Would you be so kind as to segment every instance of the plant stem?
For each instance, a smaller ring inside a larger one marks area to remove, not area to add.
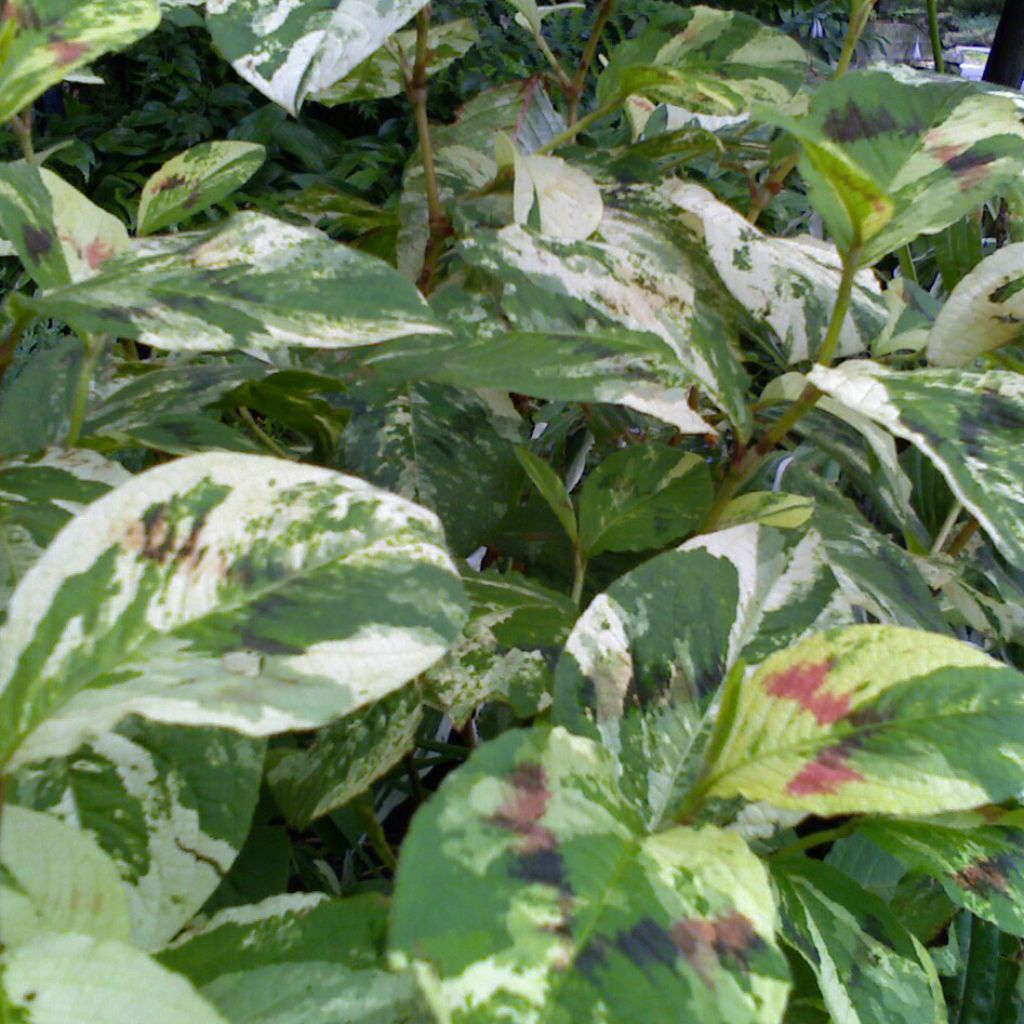
[[[354,801],[354,805],[367,830],[367,835],[374,849],[385,866],[393,872],[397,870],[397,860],[377,817],[372,798],[369,793],[364,793]]]
[[[84,421],[92,379],[100,356],[106,341],[106,335],[90,335],[85,338],[85,350],[79,374],[72,411],[71,421],[65,443],[68,447],[72,447],[78,442]]]
[[[941,553],[959,517],[963,510],[963,505],[958,501],[954,501],[952,506],[935,539],[930,551],[931,556]]]
[[[836,78],[841,77],[849,68],[855,52],[876,0],[853,0],[850,20],[841,55],[834,76]]]
[[[280,458],[294,461],[295,457],[284,449],[268,434],[257,423],[251,411],[244,406],[237,409],[239,416],[260,441],[271,453]]]
[[[857,820],[852,820],[834,828],[813,833],[781,848],[770,854],[771,858],[785,857],[837,841],[847,837],[855,831],[859,823]]]
[[[536,151],[537,155],[550,153],[567,143],[573,141],[577,135],[596,122],[616,111],[621,106],[622,98],[617,96],[611,100],[582,118],[545,144]]]
[[[577,545],[574,549],[574,579],[572,593],[572,599],[577,608],[581,601],[587,566],[587,561],[579,547]]]
[[[417,804],[423,804],[427,798],[427,794],[421,780],[418,767],[412,754],[404,755],[403,762],[409,781],[412,794]]]
[[[11,118],[10,123],[13,131],[20,145],[24,159],[29,163],[36,163],[36,155],[32,135],[32,112],[30,107],[23,116],[15,116]]]
[[[915,266],[913,260],[913,255],[910,243],[901,247],[898,251],[899,264],[904,278],[916,284],[920,283],[919,282]]]
[[[942,50],[941,37],[938,19],[937,0],[927,0],[928,18],[935,71],[939,73],[945,73],[945,65]]]
[[[964,549],[979,528],[979,522],[975,517],[971,517],[954,539],[948,550],[947,554],[951,557],[957,557]]]
[[[786,179],[799,163],[800,153],[796,152],[785,159],[773,170],[758,189],[747,215],[747,219],[750,224],[755,225],[763,211],[781,190],[782,186]]]
[[[423,165],[429,215],[430,233],[420,284],[421,290],[428,291],[432,282],[437,262],[443,250],[444,242],[450,232],[450,225],[442,203],[427,110],[427,67],[429,56],[429,40],[430,8],[428,4],[417,15],[416,57],[411,77],[406,80],[406,91],[414,110],[415,120]]]
[[[615,8],[616,0],[603,0],[589,38],[582,60],[572,84],[571,93],[569,97],[568,122],[570,126],[575,124],[578,119],[579,105],[581,101],[588,73],[596,56],[599,45],[608,21]]]
[[[841,334],[851,307],[852,293],[859,264],[859,249],[855,248],[844,254],[840,285],[828,330],[817,357],[818,364],[830,366],[835,356]]]

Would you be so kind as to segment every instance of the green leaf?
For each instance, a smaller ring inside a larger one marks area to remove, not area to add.
[[[969,936],[966,941],[965,964],[961,988],[956,1001],[956,1024],[988,1024],[992,1022],[1013,1021],[1019,1018],[1020,1008],[1019,995],[1015,992],[1020,972],[1019,955],[1020,943],[1012,936],[1001,934],[995,926],[977,918],[971,918]]]
[[[894,626],[856,626],[823,632],[771,657],[741,685],[735,716],[725,725],[701,790],[723,798],[738,796],[827,816],[863,812],[925,814],[970,808],[1006,799],[1022,787],[1021,737],[1024,733],[1024,702],[1021,675],[970,646],[949,638]]]
[[[310,466],[254,456],[210,454],[184,458],[143,473],[97,501],[65,527],[15,592],[0,643],[0,764],[17,751],[20,762],[67,751],[130,713],[182,724],[223,726],[254,736],[319,727],[395,691],[439,659],[460,632],[465,616],[462,587],[442,546],[439,524],[431,513],[354,478]]]
[[[975,516],[1003,555],[1018,568],[1024,567],[1024,451],[1020,444],[1020,431],[1024,423],[1021,402],[1024,386],[1019,374],[1001,371],[978,373],[961,370],[895,371],[868,361],[851,361],[833,369],[817,367],[808,375],[812,383],[840,404],[878,424],[920,449],[943,475],[957,499]]]
[[[43,289],[51,289],[87,279],[97,273],[106,262],[129,249],[128,231],[118,219],[95,205],[83,195],[52,172],[23,162],[0,164],[0,232],[12,242],[27,272]]]
[[[1024,158],[1024,130],[1012,98],[982,92],[971,82],[946,76],[930,76],[900,69],[852,71],[823,85],[812,96],[808,115],[798,120],[786,117],[769,107],[759,108],[758,115],[791,131],[805,146],[801,170],[811,186],[811,198],[839,246],[845,252],[858,248],[860,264],[869,265],[922,234],[935,234],[972,211],[1020,175]]]
[[[1024,935],[1024,832],[1017,817],[1011,812],[1003,817],[997,810],[988,822],[983,815],[950,816],[919,821],[868,821],[858,830],[868,839],[901,861],[907,869],[936,878],[949,898],[957,905],[994,924],[1001,930],[1016,935]]]
[[[930,1022],[945,1021],[945,1008],[935,969],[926,950],[905,928],[881,898],[861,888],[829,865],[804,859],[789,859],[772,862],[772,874],[782,902],[783,938],[808,963],[817,979],[831,1019],[856,1024],[876,1024],[881,1021]]]
[[[340,1021],[362,1024],[392,1024],[417,1021],[412,980],[384,970],[383,955],[387,921],[387,901],[377,893],[332,902],[310,893],[276,896],[260,904],[221,911],[199,932],[189,935],[159,956],[162,964],[188,977],[231,1023],[244,1024],[273,1020],[274,1024],[336,1024]]]
[[[765,870],[738,836],[715,829],[676,828],[648,837],[639,814],[617,789],[615,759],[599,745],[561,730],[539,727],[527,732],[512,731],[485,745],[443,783],[437,795],[417,814],[404,844],[391,919],[390,941],[394,960],[436,975],[436,1005],[456,1024],[512,1019],[527,1024],[553,1020],[625,1022],[668,1020],[770,1024],[781,1019],[788,986],[785,960],[774,946],[775,910]],[[459,893],[459,914],[450,914],[452,894]]]
[[[538,155],[524,155],[515,150],[514,159],[515,174],[513,215],[516,224],[529,224],[535,215],[540,232],[545,236],[565,242],[583,241],[591,236],[600,226],[603,214],[603,201],[598,186],[586,172],[557,157]]]
[[[647,443],[614,453],[599,464],[587,478],[580,496],[580,544],[589,558],[603,551],[640,551],[663,547],[695,531],[710,510],[714,494],[709,468],[700,457],[663,444]]]
[[[417,31],[410,30],[397,33],[385,44],[342,79],[311,96],[314,101],[330,107],[342,104],[393,97],[403,93],[405,86],[402,73],[402,60],[410,70],[415,62]],[[429,27],[428,35],[428,58],[425,70],[428,77],[437,74],[464,56],[478,42],[478,33],[471,19],[464,18]]]
[[[0,981],[15,1024],[74,1024],[90,1022],[116,1024],[227,1024],[226,1020],[184,978],[163,968],[132,946],[113,940],[100,940],[82,935],[69,934],[52,936],[4,953]]]
[[[118,464],[86,450],[53,449],[36,455],[0,463],[0,618],[5,615],[10,596],[18,581],[39,558],[63,526],[79,511],[112,488],[129,479],[129,474]]]
[[[744,217],[699,185],[679,182],[671,186],[670,200],[695,222],[696,229],[723,284],[752,317],[769,328],[771,336],[789,364],[802,362],[815,356],[827,332],[840,283],[841,264],[834,247],[810,236],[779,238],[766,235],[748,223]],[[851,311],[842,328],[836,355],[849,356],[865,352],[871,340],[883,330],[887,317],[886,305],[874,274],[863,270],[855,279]]]
[[[296,117],[305,99],[330,89],[368,58],[425,5],[425,0],[207,0],[207,25],[217,49],[232,64],[240,76]]]
[[[13,39],[6,48],[0,66],[0,122],[6,122],[51,87],[104,54],[124,49],[156,28],[160,20],[160,9],[157,0],[18,0],[5,11],[5,20],[16,23]]]
[[[33,301],[39,315],[63,319],[84,333],[107,333],[168,350],[223,352],[239,349],[274,349],[286,346],[333,348],[370,344],[412,333],[442,333],[415,287],[382,261],[335,242],[314,229],[287,224],[258,212],[240,213],[207,232],[154,240],[106,263],[95,277],[57,289]]]
[[[234,141],[217,141],[200,144],[166,162],[144,185],[137,216],[139,234],[146,235],[183,221],[219,203],[237,190],[259,170],[266,158],[265,147],[253,143]]]
[[[49,933],[76,932],[99,938],[129,939],[131,928],[127,892],[119,877],[117,867],[89,835],[55,818],[8,802],[4,809],[0,838],[0,940],[6,948],[16,948]],[[4,874],[10,881],[5,885]]]
[[[808,70],[808,57],[796,41],[747,15],[697,6],[682,9],[663,4],[637,36],[615,48],[598,84],[598,96],[601,103],[638,93],[658,102],[677,103],[697,112],[734,114],[746,110],[755,101],[784,105],[803,84]]]
[[[57,817],[96,842],[116,866],[127,892],[132,942],[147,950],[157,950],[173,938],[203,905],[231,867],[248,834],[262,776],[264,743],[224,730],[182,727],[129,718],[112,731],[103,733],[65,757],[25,765],[10,776],[11,798]]]
[[[553,663],[577,617],[576,605],[567,597],[518,574],[487,572],[463,576],[471,607],[470,618],[461,637],[444,658],[429,670],[425,678],[425,698],[459,723],[464,723],[483,700],[501,700],[507,702],[519,718],[529,718],[550,706],[554,685]]]
[[[936,320],[928,339],[927,356],[929,363],[943,367],[959,367],[967,365],[983,354],[1024,340],[1024,243],[1015,243],[998,250],[965,275],[953,290]]]
[[[517,446],[514,451],[517,459],[531,481],[557,518],[573,545],[577,544],[579,539],[576,515],[571,499],[562,480],[546,462],[522,446]]]
[[[553,720],[616,751],[625,793],[638,804],[652,828],[672,816],[693,782],[708,730],[705,715],[721,683],[740,660],[755,664],[798,638],[828,626],[852,621],[852,612],[839,591],[817,536],[748,525],[696,538],[676,550],[658,555],[620,578],[593,601],[575,625],[557,667]]]
[[[291,749],[280,746],[269,753],[266,778],[278,806],[291,825],[302,830],[311,822],[344,806],[397,765],[413,748],[417,730],[422,718],[421,696],[417,687],[406,687],[376,703],[318,731],[309,746]]]
[[[391,394],[354,417],[344,437],[346,464],[352,471],[382,487],[420,503],[439,514],[450,546],[457,554],[467,555],[486,541],[514,499],[519,475],[512,442],[521,432],[519,417],[504,395],[490,402],[486,396],[436,383],[414,383]]]
[[[784,529],[795,529],[806,524],[814,512],[814,499],[781,492],[753,491],[742,494],[729,502],[718,521],[717,528],[722,530],[746,524],[756,524]]]

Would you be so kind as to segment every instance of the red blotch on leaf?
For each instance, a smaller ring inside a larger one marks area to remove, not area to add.
[[[494,815],[489,819],[489,823],[518,835],[524,840],[522,852],[528,854],[543,850],[553,850],[557,845],[555,834],[539,823],[546,813],[551,796],[544,766],[528,764],[517,768],[509,777],[514,790]]]
[[[114,251],[112,247],[100,239],[95,239],[85,248],[84,255],[90,269],[95,271],[107,260],[114,256]]]
[[[831,725],[844,717],[850,710],[850,699],[848,694],[833,694],[820,692],[827,679],[831,666],[829,662],[797,664],[767,679],[764,683],[768,693],[774,697],[796,700],[802,707],[813,715],[821,726]]]
[[[88,45],[82,42],[66,41],[54,36],[49,44],[49,49],[53,52],[57,66],[62,67],[67,66],[81,59],[88,51]]]
[[[820,795],[832,795],[844,785],[851,782],[864,781],[864,776],[847,765],[845,752],[840,748],[827,748],[819,753],[815,760],[807,764],[787,785],[787,791],[793,796]]]

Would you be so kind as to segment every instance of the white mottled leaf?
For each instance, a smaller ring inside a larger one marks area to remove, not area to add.
[[[603,217],[603,202],[597,185],[587,173],[557,157],[521,154],[517,152],[515,158],[514,211],[515,223],[527,224],[535,211],[541,234],[557,240],[567,242],[583,241],[597,230]]]

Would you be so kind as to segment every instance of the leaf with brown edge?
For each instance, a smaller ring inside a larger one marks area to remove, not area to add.
[[[828,815],[857,813],[924,814],[965,809],[1003,800],[1021,790],[1024,780],[1024,676],[966,644],[943,636],[892,626],[856,626],[820,633],[769,659],[740,685],[735,715],[721,722],[701,789],[706,795],[764,800],[781,807]]]
[[[765,869],[737,834],[714,829],[674,828],[649,836],[636,809],[618,788],[614,758],[603,746],[559,728],[540,726],[528,731],[512,731],[486,744],[444,782],[437,794],[418,813],[403,846],[391,919],[392,963],[436,978],[434,1005],[454,1024],[486,1024],[498,1020],[543,1024],[550,1021],[602,1021],[608,1024],[684,1020],[713,1024],[773,1024],[781,1020],[788,988],[788,968],[773,939],[778,922]],[[457,892],[459,913],[450,913]]]

